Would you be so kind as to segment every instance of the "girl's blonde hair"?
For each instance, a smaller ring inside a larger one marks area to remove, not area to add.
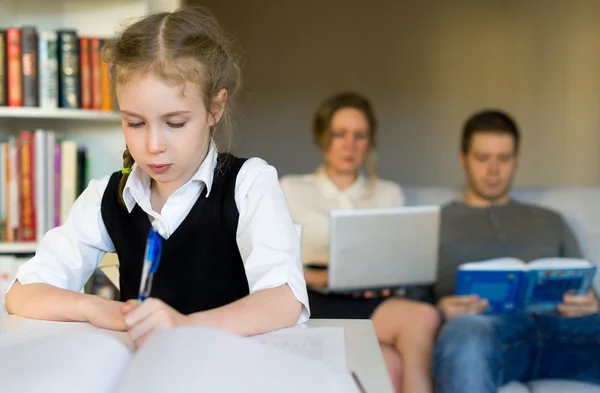
[[[362,112],[366,118],[369,126],[369,131],[368,135],[369,147],[368,153],[365,159],[365,165],[369,175],[369,190],[364,198],[369,198],[373,194],[377,184],[378,178],[374,156],[374,152],[376,145],[376,138],[377,122],[373,108],[369,100],[360,94],[352,92],[343,92],[330,97],[321,103],[316,112],[313,122],[313,142],[320,150],[324,152],[329,148],[332,139],[331,132],[331,121],[334,114],[339,110],[345,108],[353,108]]]
[[[218,126],[227,130],[231,125],[231,102],[241,86],[241,72],[239,63],[232,50],[232,44],[211,12],[204,7],[185,7],[173,12],[165,12],[148,15],[127,27],[118,37],[107,42],[103,49],[103,60],[109,64],[113,92],[116,87],[147,75],[154,75],[170,85],[185,87],[188,82],[201,88],[204,104],[207,111],[211,112],[216,95],[224,88],[228,94],[228,102]],[[130,169],[135,162],[127,147],[123,154],[123,168]],[[124,173],[120,181],[118,195],[120,203],[124,206],[122,195],[129,173]],[[216,125],[209,130],[212,137],[215,133]]]

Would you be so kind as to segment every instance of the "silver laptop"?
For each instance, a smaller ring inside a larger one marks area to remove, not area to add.
[[[359,290],[400,287],[405,285],[430,284],[436,281],[440,223],[440,206],[412,206],[396,208],[359,210],[337,210],[330,213],[330,252],[328,272],[329,282],[325,292],[345,292]]]

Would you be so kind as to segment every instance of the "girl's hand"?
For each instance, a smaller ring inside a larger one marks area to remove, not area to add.
[[[125,319],[125,323],[129,332],[129,336],[135,343],[138,348],[151,336],[157,332],[177,326],[188,325],[190,322],[189,317],[180,313],[159,299],[153,298],[149,298],[139,304],[136,300],[129,300],[121,309]]]
[[[82,304],[84,314],[89,322],[95,326],[101,328],[113,330],[123,331],[127,330],[124,317],[121,311],[124,304],[122,302],[111,300],[94,295],[90,295]]]

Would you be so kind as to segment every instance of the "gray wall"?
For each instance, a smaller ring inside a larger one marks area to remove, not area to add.
[[[293,1],[271,0],[189,0],[188,3],[207,5],[235,37],[244,55],[245,89],[239,103],[234,145],[237,154],[261,156],[277,167],[282,174],[312,171],[319,163],[320,155],[311,144],[310,125],[315,106],[326,96],[339,90],[354,89],[371,96],[380,120],[378,162],[381,176],[404,184],[435,185],[456,185],[463,181],[457,161],[458,139],[462,122],[472,111],[484,107],[496,106],[510,111],[520,123],[524,136],[521,165],[517,181],[518,185],[600,185],[600,83],[600,1],[590,0],[481,0],[477,1],[415,0],[313,0]]]

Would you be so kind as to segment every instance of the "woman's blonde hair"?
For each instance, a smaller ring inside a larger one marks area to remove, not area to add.
[[[365,165],[370,178],[369,191],[365,197],[368,198],[372,195],[378,182],[378,178],[374,156],[374,150],[376,146],[376,140],[377,122],[374,111],[370,102],[367,98],[357,93],[351,92],[343,92],[330,97],[321,103],[317,109],[313,122],[313,142],[321,151],[325,152],[330,146],[332,138],[331,133],[331,121],[335,113],[339,110],[345,108],[352,108],[361,111],[364,115],[369,126],[368,138],[369,144],[369,148],[368,153],[365,159]]]
[[[103,60],[109,64],[113,92],[119,85],[147,75],[157,76],[166,83],[175,86],[179,85],[183,87],[189,82],[201,88],[205,109],[212,113],[213,102],[217,94],[223,89],[227,90],[228,102],[218,126],[226,130],[231,126],[230,109],[232,100],[241,86],[241,73],[240,66],[232,50],[232,44],[211,12],[202,7],[185,7],[173,12],[165,12],[148,15],[127,27],[118,37],[107,42],[103,49]],[[130,169],[135,162],[127,147],[123,154],[123,168]],[[122,193],[129,173],[124,173],[119,185],[118,198],[123,207]],[[211,136],[215,133],[216,125],[210,129]]]

